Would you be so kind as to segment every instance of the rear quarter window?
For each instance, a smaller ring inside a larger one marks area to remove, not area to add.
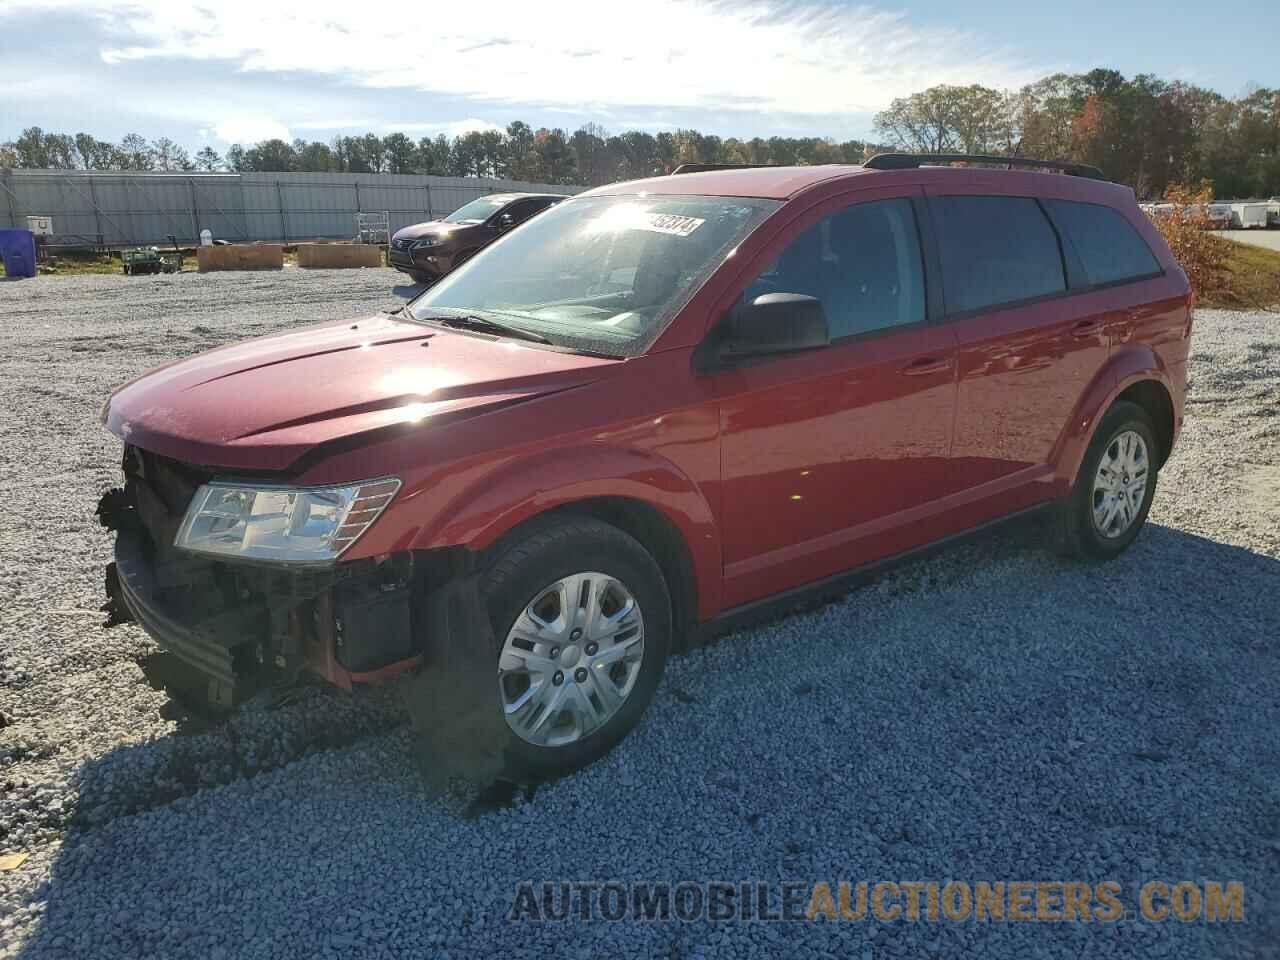
[[[1087,282],[1091,285],[1114,283],[1158,274],[1162,270],[1159,263],[1137,230],[1117,210],[1098,204],[1052,200],[1045,202],[1055,220],[1080,259],[1085,271]]]
[[[1066,291],[1066,280],[1060,245],[1052,225],[1035,199],[1018,197],[946,196],[930,200],[937,228],[947,312],[959,313],[1036,298]]]

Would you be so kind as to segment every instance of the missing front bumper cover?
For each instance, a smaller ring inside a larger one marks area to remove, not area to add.
[[[229,709],[265,684],[287,681],[306,668],[343,687],[414,658],[413,606],[414,586],[412,555],[396,555],[381,563],[367,560],[321,568],[291,568],[205,559],[171,548],[165,538],[170,522],[138,505],[149,500],[134,477],[124,490],[108,491],[99,503],[98,514],[103,525],[116,531],[115,562],[106,570],[107,626],[134,620],[192,674],[177,688],[165,686],[182,699],[197,695],[201,706]]]

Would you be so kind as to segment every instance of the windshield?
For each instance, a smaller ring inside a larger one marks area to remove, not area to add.
[[[470,202],[443,218],[444,222],[455,223],[478,223],[486,220],[499,209],[509,203],[512,198],[505,197],[482,197]]]
[[[564,201],[504,237],[414,300],[409,311],[420,320],[458,311],[491,316],[565,346],[624,356],[642,352],[731,250],[779,204],[774,201],[726,197],[634,195],[577,198]]]

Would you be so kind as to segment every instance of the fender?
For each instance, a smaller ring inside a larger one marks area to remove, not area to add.
[[[1120,395],[1133,384],[1145,380],[1156,380],[1174,397],[1166,364],[1151,346],[1135,344],[1126,346],[1112,354],[1085,391],[1055,445],[1052,462],[1056,465],[1054,481],[1064,491],[1068,490],[1074,481],[1100,419]]]
[[[437,515],[438,521],[422,529],[411,547],[424,550],[461,546],[473,551],[484,550],[518,525],[549,510],[594,498],[606,497],[632,499],[655,509],[673,525],[683,539],[692,564],[699,620],[706,620],[719,611],[721,599],[721,542],[711,506],[696,483],[670,460],[651,452],[593,443],[510,460],[460,492]]]

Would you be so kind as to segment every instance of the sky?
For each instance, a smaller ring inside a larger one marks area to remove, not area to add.
[[[32,125],[116,141],[129,132],[170,137],[192,150],[277,137],[327,140],[338,134],[403,131],[416,137],[504,127],[513,119],[571,130],[591,121],[611,132],[689,127],[724,136],[830,136],[840,140],[871,137],[873,115],[894,99],[942,82],[1012,88],[1057,71],[1078,72],[1101,66],[1193,82],[1235,97],[1253,85],[1280,86],[1280,0],[1227,0],[1195,4],[1125,0],[916,2],[880,6],[825,0],[654,0],[628,4],[604,2],[356,3],[351,0],[186,0],[144,4],[131,0],[0,0],[0,143]]]

